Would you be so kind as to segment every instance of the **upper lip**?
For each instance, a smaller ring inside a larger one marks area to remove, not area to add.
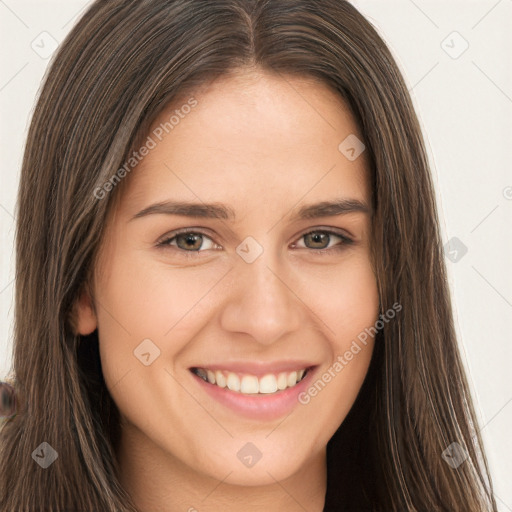
[[[212,371],[220,370],[253,375],[257,377],[261,377],[267,374],[275,374],[310,368],[316,365],[304,360],[285,360],[281,361],[266,362],[254,361],[234,361],[226,363],[207,363],[195,365],[190,368],[199,368],[208,369]]]

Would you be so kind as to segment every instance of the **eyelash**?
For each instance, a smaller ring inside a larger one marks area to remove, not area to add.
[[[341,239],[342,242],[332,247],[320,249],[314,249],[306,247],[302,247],[299,249],[308,249],[318,255],[325,255],[332,252],[338,252],[344,250],[346,246],[355,243],[352,239],[338,232],[331,229],[325,229],[317,228],[302,234],[299,239],[303,238],[309,234],[317,233],[326,234],[330,236],[333,235]],[[194,230],[190,228],[185,228],[171,233],[158,243],[157,241],[157,247],[164,249],[171,247],[176,249],[187,257],[197,257],[199,252],[204,252],[204,250],[189,250],[189,251],[182,249],[177,246],[171,246],[171,244],[179,235],[188,234],[200,235],[208,238],[213,241],[209,235],[200,230]]]

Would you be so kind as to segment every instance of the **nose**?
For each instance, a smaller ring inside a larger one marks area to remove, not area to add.
[[[294,291],[297,284],[276,257],[271,259],[266,251],[251,264],[239,259],[236,263],[234,271],[230,273],[230,282],[225,284],[229,292],[221,314],[221,325],[223,329],[232,333],[244,333],[249,335],[257,342],[263,345],[269,345],[299,329],[304,320],[304,312],[307,308]]]

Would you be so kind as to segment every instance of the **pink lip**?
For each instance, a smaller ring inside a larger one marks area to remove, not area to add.
[[[314,376],[317,367],[305,366],[301,366],[308,369],[306,376],[297,384],[293,387],[271,394],[249,395],[223,388],[205,381],[190,371],[192,376],[202,390],[222,405],[240,415],[250,419],[261,420],[271,420],[286,416],[296,407],[301,404],[298,399],[299,394],[307,389]],[[266,373],[274,373],[266,367]],[[231,365],[229,367],[232,371],[236,369]],[[215,365],[215,369],[225,369]],[[252,373],[249,371],[244,369],[244,373]],[[293,369],[300,368],[300,366],[294,366]]]

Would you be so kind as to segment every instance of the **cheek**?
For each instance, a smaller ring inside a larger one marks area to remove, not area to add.
[[[378,318],[379,310],[379,303],[377,282],[368,258],[364,254],[354,253],[349,255],[341,264],[335,267],[321,269],[315,272],[305,272],[307,279],[298,277],[302,283],[300,295],[319,319],[333,351],[337,353],[342,353],[350,346],[351,340],[355,338],[368,327],[373,325]]]
[[[368,275],[363,279],[354,283],[362,287],[358,292],[354,289],[332,295],[332,303],[324,303],[323,318],[332,330],[326,337],[328,348],[327,362],[320,369],[304,392],[298,398],[308,412],[309,419],[313,431],[318,430],[322,433],[317,442],[320,449],[345,419],[355,401],[367,374],[374,347],[374,337],[369,328],[374,326],[378,316],[378,306],[377,289],[372,284],[372,276]]]
[[[125,337],[129,337],[133,343],[148,338],[162,339],[179,327],[183,320],[190,320],[187,316],[198,311],[197,307],[222,276],[224,270],[207,266],[186,268],[176,268],[157,261],[134,257],[129,261],[115,256],[116,264],[110,267],[108,274],[108,279],[101,284],[102,295],[98,296],[99,308],[99,322],[104,331],[104,337],[110,339],[115,331]]]
[[[120,251],[113,254],[110,260],[116,264],[105,264],[102,281],[95,287],[99,292],[96,297],[102,366],[106,382],[114,385],[129,372],[145,368],[137,357],[149,351],[151,358],[164,353],[167,361],[172,361],[188,344],[205,322],[212,309],[208,295],[228,269],[206,265],[188,268],[176,268],[157,260],[150,260],[141,253],[133,251],[127,256]],[[152,368],[159,365],[150,364]]]
[[[368,258],[360,255],[353,254],[340,266],[324,275],[315,275],[315,286],[319,293],[311,294],[311,282],[305,290],[309,288],[308,305],[322,321],[328,348],[328,363],[324,365],[316,380],[303,397],[303,404],[310,404],[326,424],[330,423],[334,429],[341,423],[353,404],[366,375],[374,347],[374,331],[369,329],[375,326],[379,313],[379,303],[377,283]],[[336,407],[323,407],[327,404],[336,404]]]

